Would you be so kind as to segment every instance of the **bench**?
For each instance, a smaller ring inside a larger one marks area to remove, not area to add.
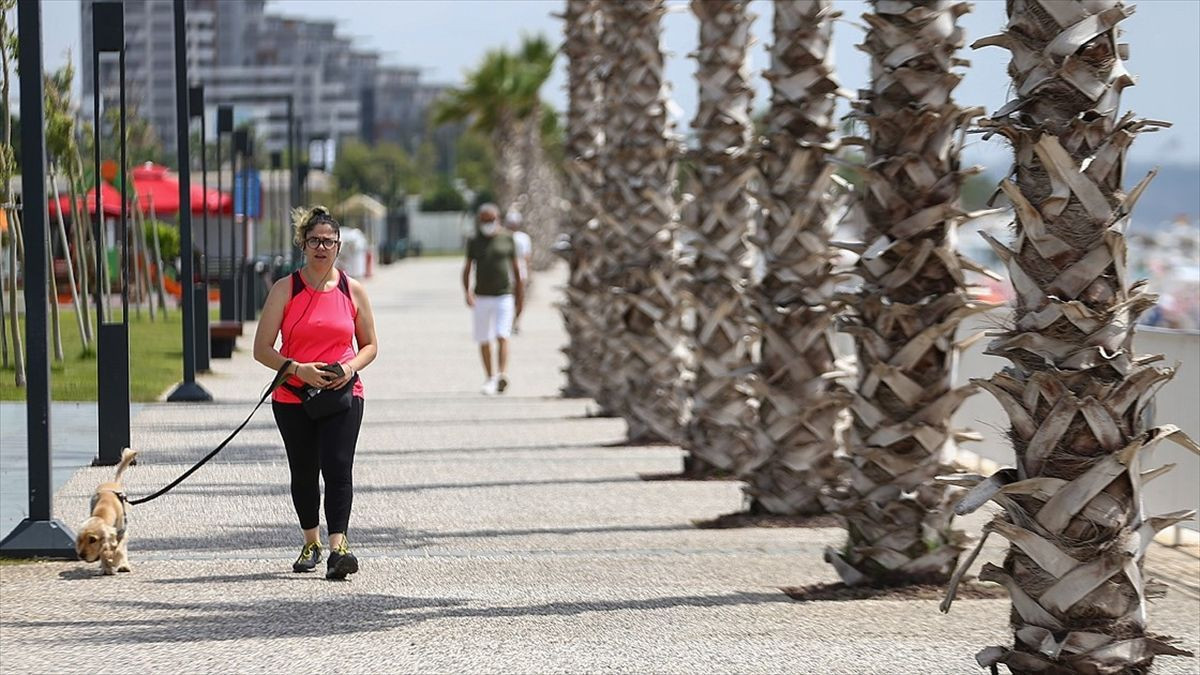
[[[237,338],[243,335],[243,324],[239,321],[215,321],[210,324],[210,353],[212,358],[231,358]]]

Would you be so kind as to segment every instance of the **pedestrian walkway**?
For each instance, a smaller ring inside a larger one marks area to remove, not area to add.
[[[0,510],[0,537],[5,536],[28,515],[27,433],[26,407],[24,402],[0,402]],[[52,471],[52,487],[57,492],[79,468],[88,466],[97,455],[98,413],[96,403],[66,402],[54,402],[50,412],[53,454]],[[141,408],[141,404],[133,404],[130,415],[136,415]]]
[[[289,572],[299,541],[287,486],[286,461],[269,412],[263,410],[224,454],[166,497],[136,509],[131,520],[133,574],[99,578],[95,564],[49,563],[0,567],[0,670],[7,672],[465,672],[653,671],[657,672],[974,673],[977,649],[1007,642],[1008,600],[959,600],[948,617],[937,612],[937,600],[796,603],[778,588],[836,581],[820,552],[844,537],[838,528],[701,530],[690,523],[740,509],[740,490],[734,482],[644,482],[637,474],[678,471],[682,454],[674,447],[607,447],[623,439],[622,421],[588,417],[589,401],[559,399],[564,335],[554,302],[561,271],[542,277],[513,346],[512,386],[502,397],[478,394],[483,379],[460,290],[460,261],[417,258],[383,269],[368,285],[378,320],[382,356],[363,376],[367,389],[366,413],[356,466],[356,497],[349,535],[363,567],[347,584]],[[217,443],[247,412],[271,374],[251,360],[245,338],[240,352],[203,380],[217,403],[146,405],[134,420],[134,439],[143,459],[127,473],[129,494],[142,496],[168,481]],[[1151,606],[1152,631],[1179,636],[1188,649],[1199,647],[1200,606],[1194,597],[1174,591]],[[55,512],[72,526],[83,518],[89,494],[112,470],[86,468],[56,493]],[[1164,657],[1155,673],[1195,673],[1200,661]],[[1004,550],[993,546],[984,556],[996,561]]]

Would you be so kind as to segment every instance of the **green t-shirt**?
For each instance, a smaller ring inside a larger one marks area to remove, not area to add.
[[[515,257],[515,246],[511,235],[506,232],[501,232],[492,237],[486,237],[478,233],[467,243],[467,258],[475,262],[476,281],[474,293],[480,296],[498,296],[512,294],[513,288],[510,276],[512,265],[512,261]]]

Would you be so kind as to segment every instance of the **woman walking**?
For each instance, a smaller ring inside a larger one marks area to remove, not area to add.
[[[358,560],[350,551],[346,536],[353,497],[353,460],[363,414],[363,386],[357,374],[377,357],[377,347],[374,320],[365,289],[334,266],[340,247],[340,225],[323,205],[293,211],[294,242],[304,250],[305,266],[274,284],[266,300],[253,342],[255,360],[276,371],[286,364],[287,381],[273,393],[273,413],[286,449],[291,479],[291,495],[305,542],[292,570],[299,572],[313,571],[323,558],[319,535],[320,495],[319,475],[325,480],[325,513],[330,551],[325,578],[341,580],[358,571]],[[283,340],[278,351],[274,347],[280,334]]]

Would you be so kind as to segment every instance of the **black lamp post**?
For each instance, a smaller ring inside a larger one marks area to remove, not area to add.
[[[103,270],[104,238],[101,232],[104,216],[101,174],[100,53],[118,53],[119,87],[119,134],[117,139],[120,161],[117,174],[121,179],[121,211],[118,241],[121,249],[121,296],[122,316],[120,322],[106,321],[101,282],[96,285],[97,323],[97,382],[98,386],[99,450],[94,465],[114,465],[119,462],[123,449],[130,446],[129,307],[129,288],[128,177],[126,152],[125,45],[122,2],[97,2],[92,5],[93,17],[93,105],[96,128],[94,143],[94,174],[96,178],[96,218],[94,226],[98,270]]]
[[[234,290],[232,286],[232,278],[227,278],[226,269],[232,267],[232,250],[228,261],[225,257],[224,247],[225,241],[222,230],[222,214],[218,213],[218,225],[216,237],[218,248],[218,271],[220,295],[220,307],[219,314],[221,321],[235,321],[234,300]],[[233,134],[233,107],[228,105],[220,105],[217,111],[217,136],[215,140],[217,156],[218,181],[217,188],[219,193],[222,189],[223,184],[222,180],[223,174],[221,163],[221,154],[222,134]],[[234,205],[231,201],[230,226],[231,233],[233,229]],[[233,193],[231,178],[231,194]]]
[[[233,277],[234,307],[234,320],[244,321],[244,282],[248,243],[245,238],[248,229],[249,203],[246,156],[248,141],[247,129],[236,129],[231,136],[231,166],[234,167],[233,176],[234,211],[230,236],[233,260],[231,271]],[[238,226],[237,219],[239,203],[238,199],[239,193],[242,219],[241,225],[242,237],[238,236]],[[239,158],[243,160],[240,191],[237,185],[238,179],[237,167]],[[239,251],[239,238],[241,246]]]
[[[21,145],[25,178],[22,182],[22,199],[25,233],[24,295],[26,311],[26,342],[28,354],[26,405],[28,473],[28,515],[0,543],[0,554],[10,557],[46,557],[71,559],[75,557],[73,535],[64,524],[52,517],[51,439],[50,430],[50,372],[47,333],[47,204],[46,200],[44,114],[43,106],[41,9],[39,0],[21,0],[18,6],[20,109],[22,122]]]
[[[252,219],[255,214],[255,205],[252,200],[250,173],[255,167],[254,139],[249,129],[242,129],[235,132],[235,143],[236,151],[242,158],[241,194],[242,198],[241,255],[239,261],[240,286],[239,291],[239,321],[254,321],[258,308],[255,295],[255,276],[258,272],[255,258],[257,254],[256,246],[251,245],[256,241]]]
[[[196,369],[196,329],[195,322],[197,289],[193,269],[193,254],[195,246],[192,230],[190,163],[188,123],[190,119],[189,111],[186,46],[186,12],[184,0],[174,0],[174,25],[177,122],[177,140],[179,175],[179,206],[181,277],[183,360],[183,381],[168,397],[168,401],[212,401],[212,395],[195,381]],[[202,307],[207,315],[207,302]]]
[[[210,280],[208,259],[209,233],[208,220],[209,200],[207,177],[207,145],[204,92],[203,84],[190,87],[189,93],[189,116],[200,119],[201,151],[200,163],[203,200],[202,211],[202,231],[200,253],[200,281],[195,290],[194,318],[196,339],[195,368],[201,372],[211,371],[211,344],[208,293]]]
[[[278,279],[286,275],[285,269],[288,247],[287,242],[288,226],[287,209],[286,205],[290,198],[291,187],[294,182],[289,174],[287,181],[289,196],[285,197],[279,187],[283,153],[279,151],[270,152],[270,192],[273,196],[271,207],[268,212],[271,218],[277,220],[279,230],[276,239],[273,243],[275,264],[274,278]]]

